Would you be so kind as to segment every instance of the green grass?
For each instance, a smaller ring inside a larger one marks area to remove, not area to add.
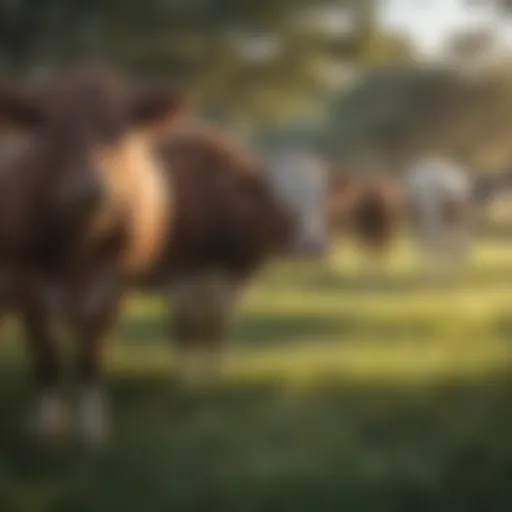
[[[50,454],[38,453],[22,439],[19,428],[31,399],[26,358],[15,324],[6,328],[0,349],[0,511],[118,512],[189,511],[431,511],[512,511],[512,243],[480,241],[468,269],[446,286],[427,287],[421,283],[414,255],[405,243],[398,248],[385,275],[370,288],[359,276],[361,263],[353,247],[342,248],[325,264],[285,264],[269,269],[250,291],[239,313],[227,355],[226,377],[218,388],[195,393],[180,391],[172,381],[172,355],[166,335],[165,309],[158,297],[133,297],[119,334],[108,352],[108,385],[114,407],[115,437],[105,452],[92,456],[71,445]]]

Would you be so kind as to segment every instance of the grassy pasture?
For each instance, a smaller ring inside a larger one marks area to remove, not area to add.
[[[116,434],[110,446],[102,453],[92,456],[71,445],[37,457],[21,438],[18,427],[30,402],[26,358],[15,323],[6,327],[0,349],[0,512],[28,512],[279,511],[494,511],[512,511],[512,244],[504,241],[480,241],[468,269],[444,286],[425,286],[418,277],[415,258],[406,242],[398,248],[384,276],[370,287],[359,275],[361,261],[352,247],[340,248],[326,264],[286,263],[270,268],[251,290],[240,311],[229,348],[225,379],[217,388],[194,393],[181,391],[172,380],[172,355],[166,339],[165,311],[157,296],[132,298],[121,329],[108,352],[108,385],[113,401]]]

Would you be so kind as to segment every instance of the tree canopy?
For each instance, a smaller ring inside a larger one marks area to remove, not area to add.
[[[325,98],[342,85],[347,68],[363,68],[393,60],[403,60],[411,57],[407,42],[395,35],[382,33],[376,22],[376,0],[261,0],[254,2],[231,0],[48,0],[9,0],[0,5],[0,31],[3,67],[7,72],[21,73],[38,65],[57,66],[81,57],[100,57],[147,76],[164,76],[187,87],[210,110],[228,110],[235,116],[261,122],[276,122],[307,114],[313,116]]]

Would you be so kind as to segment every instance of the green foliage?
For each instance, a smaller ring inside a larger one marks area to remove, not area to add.
[[[448,151],[472,165],[483,168],[494,165],[507,165],[507,160],[502,154],[499,160],[495,152],[509,147],[508,138],[512,112],[509,79],[489,73],[482,73],[478,77],[466,76],[454,68],[442,67],[421,67],[404,64],[396,66],[385,66],[376,68],[362,76],[350,90],[334,99],[325,135],[330,149],[335,157],[342,159],[371,151],[386,165],[390,162],[394,165],[423,150]]]
[[[4,39],[2,49],[7,68],[17,71],[29,68],[35,63],[64,63],[86,56],[103,57],[144,76],[159,75],[184,85],[208,108],[225,108],[236,118],[250,119],[256,123],[274,123],[299,117],[311,111],[311,103],[322,104],[333,87],[321,69],[332,73],[348,64],[360,64],[365,67],[408,54],[407,46],[395,37],[380,33],[375,20],[374,0],[340,0],[336,2],[325,0],[265,0],[255,2],[241,2],[237,0],[136,0],[50,0],[33,4],[34,0],[17,0],[18,14],[14,15],[4,7],[0,17],[4,22]],[[341,29],[329,30],[313,21],[324,12],[323,19],[336,17],[345,12],[352,21],[348,31]],[[276,44],[274,55],[258,58],[247,54],[250,45],[264,44],[270,40]],[[23,48],[19,48],[19,36],[23,32]]]

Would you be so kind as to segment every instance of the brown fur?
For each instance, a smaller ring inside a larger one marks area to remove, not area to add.
[[[369,250],[377,254],[387,250],[393,238],[402,215],[404,202],[403,194],[398,184],[387,178],[353,179],[345,178],[342,183],[343,187],[341,193],[334,195],[334,199],[338,215],[342,212],[343,226],[351,230],[357,239]]]
[[[130,88],[122,76],[110,70],[95,68],[80,68],[56,80],[41,93],[41,102],[23,101],[15,96],[0,95],[0,111],[16,125],[36,132],[37,136],[27,155],[20,164],[31,211],[32,224],[39,223],[39,241],[33,240],[37,264],[41,264],[40,254],[46,253],[49,261],[61,266],[71,250],[81,250],[85,229],[90,229],[90,218],[82,222],[75,213],[63,210],[62,199],[70,185],[79,184],[84,180],[97,183],[105,189],[106,195],[102,209],[108,208],[110,215],[100,215],[109,218],[111,223],[129,201],[132,220],[127,232],[134,240],[141,236],[141,231],[151,233],[150,229],[140,229],[143,222],[155,226],[155,232],[148,236],[145,244],[132,242],[132,246],[145,247],[146,254],[126,254],[126,265],[136,267],[152,257],[163,221],[161,212],[167,207],[157,206],[168,198],[155,199],[160,185],[154,184],[156,173],[148,170],[156,166],[146,145],[153,132],[178,110],[180,102],[170,93],[167,98],[159,91],[155,94],[140,94]],[[50,220],[47,232],[38,221],[43,218]],[[109,238],[110,230],[104,229],[101,239]],[[56,252],[62,252],[58,262],[54,257]]]
[[[210,373],[219,363],[219,351],[229,331],[236,297],[250,278],[274,255],[286,250],[291,241],[291,221],[270,192],[262,164],[245,150],[216,130],[203,130],[178,131],[162,142],[160,153],[167,172],[172,178],[168,182],[173,188],[173,227],[168,233],[164,251],[149,274],[144,277],[142,284],[159,287],[168,282],[180,284],[173,296],[173,312],[174,340],[184,363],[192,356],[191,365],[198,356],[197,351],[206,351],[208,366],[202,365],[202,373]]]
[[[175,224],[167,239],[167,247],[154,270],[175,275],[192,271],[198,268],[210,267],[223,269],[232,274],[242,276],[250,275],[268,255],[278,252],[288,243],[289,220],[274,199],[268,189],[261,163],[216,130],[194,129],[175,133],[161,142],[160,157],[166,169],[169,186],[174,188],[175,206]]]
[[[118,307],[123,276],[127,269],[138,269],[154,258],[162,238],[163,224],[167,230],[167,215],[171,198],[168,188],[155,183],[157,165],[150,156],[146,144],[176,110],[178,102],[170,99],[164,102],[160,92],[153,97],[136,93],[121,76],[108,70],[79,69],[59,78],[42,92],[42,101],[34,101],[3,92],[0,96],[0,118],[8,120],[4,126],[15,127],[30,134],[31,142],[18,160],[7,163],[16,170],[7,174],[1,192],[13,198],[0,204],[3,223],[0,227],[0,270],[5,270],[21,282],[15,305],[26,328],[28,346],[34,357],[36,379],[40,388],[55,388],[60,378],[59,362],[54,339],[49,330],[49,315],[55,312],[55,301],[48,298],[48,291],[59,296],[59,313],[75,331],[78,343],[77,369],[84,384],[95,382],[99,377],[104,334],[114,320]],[[99,185],[104,191],[100,202],[76,203],[69,199],[70,192],[96,190],[89,185]],[[95,221],[112,206],[114,213],[99,230]],[[120,185],[133,185],[131,189]]]
[[[13,123],[33,131],[35,139],[17,167],[17,175],[23,178],[23,186],[18,189],[25,199],[21,210],[24,229],[16,230],[27,284],[19,309],[27,329],[27,342],[35,360],[36,377],[40,387],[55,387],[59,380],[59,363],[54,342],[48,330],[48,310],[40,293],[49,285],[63,293],[67,319],[76,332],[79,347],[77,365],[82,382],[96,382],[101,374],[103,338],[116,316],[121,291],[127,277],[142,285],[165,286],[178,278],[209,283],[211,275],[222,275],[229,288],[240,286],[273,254],[287,245],[290,222],[268,189],[261,163],[216,130],[189,130],[167,134],[162,128],[177,106],[171,101],[162,111],[155,107],[142,108],[143,102],[135,101],[129,87],[117,74],[85,70],[61,78],[44,93],[44,104],[2,101],[4,105],[23,105],[22,109],[7,109]],[[218,339],[224,336],[230,309],[221,308],[215,315],[210,309],[214,296],[204,301],[194,301],[195,318],[204,318],[202,322],[177,322],[177,334],[184,340],[192,334],[198,340]],[[75,212],[69,204],[61,201],[63,185],[80,183],[82,179],[100,183],[107,192],[100,204]],[[107,290],[97,290],[110,282]],[[164,137],[157,145],[155,136]],[[14,254],[7,245],[6,254]]]

